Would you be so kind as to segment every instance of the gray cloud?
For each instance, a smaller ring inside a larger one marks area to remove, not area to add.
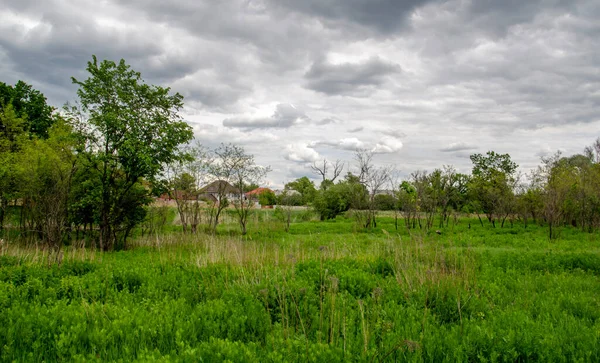
[[[313,122],[317,125],[320,125],[335,124],[341,123],[341,120],[335,118],[329,117]]]
[[[56,107],[76,96],[69,77],[86,78],[84,67],[94,53],[99,59],[126,60],[148,83],[168,86],[185,96],[184,117],[194,124],[197,139],[210,146],[229,141],[241,144],[256,155],[257,162],[274,167],[270,179],[278,183],[303,172],[310,173],[303,165],[317,157],[351,161],[351,152],[361,147],[378,153],[377,162],[397,165],[407,175],[415,169],[432,169],[451,163],[464,172],[470,171],[469,151],[473,145],[510,153],[518,163],[527,169],[539,164],[539,155],[559,149],[575,152],[594,141],[600,129],[600,4],[595,0],[533,0],[529,1],[459,0],[374,0],[281,0],[164,1],[154,0],[61,1],[5,0],[0,15],[0,81],[14,83],[21,78],[43,92]],[[286,100],[292,100],[297,108],[290,107]]]
[[[471,145],[464,142],[458,142],[454,143],[451,143],[444,147],[440,149],[440,151],[445,152],[453,152],[478,149],[477,148],[477,146]]]
[[[346,28],[350,24],[359,25],[373,30],[377,33],[390,34],[402,29],[407,26],[409,17],[416,8],[431,1],[425,0],[405,0],[401,1],[393,0],[379,0],[375,1],[367,0],[307,0],[301,1],[287,0],[279,1],[274,0],[270,2],[287,9],[297,11],[318,19],[327,26],[335,28]]]
[[[333,140],[328,140],[314,141],[308,144],[309,148],[325,147],[354,152],[360,150],[365,149],[377,154],[388,154],[397,152],[401,150],[404,144],[398,139],[390,136],[384,136],[375,142],[365,142],[355,137],[351,137]]]
[[[365,61],[358,63],[347,63],[335,64],[322,60],[313,63],[309,70],[305,75],[307,82],[307,88],[330,95],[357,95],[361,94],[366,95],[376,86],[380,86],[385,83],[387,78],[392,74],[400,72],[400,66],[384,61],[378,57],[373,57]]]

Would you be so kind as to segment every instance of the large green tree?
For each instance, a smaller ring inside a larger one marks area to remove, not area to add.
[[[78,118],[84,120],[80,128],[84,137],[82,154],[86,159],[88,168],[95,169],[90,175],[97,176],[99,192],[98,221],[100,229],[100,247],[104,249],[112,249],[116,247],[124,247],[127,236],[131,230],[143,217],[143,206],[149,203],[149,191],[140,183],[144,180],[152,181],[162,172],[163,166],[179,157],[178,146],[189,141],[193,136],[191,127],[184,122],[178,113],[183,106],[183,98],[179,93],[171,94],[170,88],[145,84],[139,73],[134,70],[122,60],[117,63],[107,60],[99,62],[95,56],[87,66],[89,78],[83,81],[72,79],[79,88],[77,92],[81,109],[73,110]]]

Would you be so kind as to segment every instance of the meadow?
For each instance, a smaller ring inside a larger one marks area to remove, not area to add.
[[[462,361],[503,362],[600,362],[600,235],[564,226],[557,240],[548,240],[547,228],[532,223],[493,228],[465,216],[438,231],[407,230],[402,223],[396,230],[392,216],[380,216],[376,228],[366,231],[357,227],[352,218],[341,217],[325,222],[313,220],[298,211],[288,233],[269,210],[255,215],[246,236],[239,236],[235,223],[222,224],[217,235],[183,235],[176,226],[168,226],[165,232],[142,235],[140,229],[126,252],[98,252],[79,242],[64,248],[61,264],[50,262],[50,255],[40,246],[3,242],[0,253],[0,360],[26,362],[58,361],[299,362],[449,362]]]

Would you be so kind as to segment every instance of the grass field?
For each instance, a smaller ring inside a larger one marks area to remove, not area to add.
[[[17,246],[5,241],[0,258],[0,361],[50,361],[329,362],[413,362],[476,361],[499,362],[600,362],[600,236],[565,227],[557,241],[548,241],[546,228],[534,225],[494,228],[466,218],[441,230],[441,234],[395,228],[392,217],[381,217],[377,229],[367,232],[359,230],[351,219],[339,218],[330,222],[306,221],[293,223],[289,234],[267,211],[257,215],[245,238],[236,235],[236,225],[222,225],[218,236],[199,235],[189,236],[174,231],[135,238],[129,251],[103,253],[76,246],[65,247],[62,264],[48,264],[48,256],[41,248]]]

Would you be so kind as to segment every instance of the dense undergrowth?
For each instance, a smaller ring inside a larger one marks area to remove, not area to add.
[[[295,222],[288,234],[275,221],[261,221],[243,240],[224,225],[220,236],[186,236],[179,233],[138,237],[129,251],[103,253],[75,246],[66,247],[61,265],[47,263],[47,253],[34,247],[12,246],[6,241],[0,259],[0,361],[150,361],[259,362],[306,361],[316,362],[391,361],[587,362],[600,361],[600,236],[565,228],[559,240],[548,241],[545,229],[534,225],[493,228],[464,220],[441,230],[441,235],[402,228],[396,232],[392,218],[381,218],[376,231],[358,232],[351,220],[340,218],[330,222]]]

